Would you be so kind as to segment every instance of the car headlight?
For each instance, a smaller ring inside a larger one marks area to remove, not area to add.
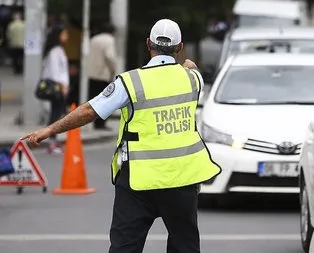
[[[247,139],[245,138],[224,133],[205,124],[202,124],[201,133],[202,139],[206,142],[213,143],[217,143],[226,145],[241,149],[244,145]]]

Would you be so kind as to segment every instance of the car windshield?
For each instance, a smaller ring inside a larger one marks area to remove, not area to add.
[[[229,104],[252,104],[256,105],[261,104],[314,104],[314,67],[304,66],[250,66],[240,67],[234,66],[228,70],[219,86],[215,96],[215,102]]]
[[[303,53],[314,53],[314,40],[269,40],[249,40],[235,41],[231,42],[229,50],[228,55],[231,55],[241,53],[245,53],[268,52],[280,52]]]
[[[280,18],[269,17],[263,16],[254,16],[244,15],[240,15],[239,18],[239,26],[242,27],[250,27],[255,26],[253,27],[260,26],[288,26],[295,25],[295,23],[296,21],[292,19]]]

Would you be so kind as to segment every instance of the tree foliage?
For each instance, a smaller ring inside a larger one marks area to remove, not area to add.
[[[234,2],[234,0],[217,0],[213,1],[209,0],[198,0],[194,1],[188,0],[153,0],[149,1],[145,0],[130,0],[129,25],[130,32],[137,34],[139,36],[147,35],[151,26],[160,18],[169,18],[179,23],[184,37],[184,41],[197,41],[205,35],[208,22],[209,19],[215,16],[219,17],[225,14],[227,9],[231,9]]]
[[[129,5],[128,28],[129,29],[128,44],[128,67],[134,67],[141,64],[145,49],[145,38],[147,37],[152,26],[156,21],[162,18],[170,18],[177,22],[181,28],[184,42],[194,42],[197,44],[202,38],[206,36],[208,23],[209,20],[215,17],[221,18],[226,12],[232,8],[235,0],[147,0],[129,0]],[[64,13],[79,20],[82,18],[82,0],[48,0],[48,7],[49,13],[59,14]],[[109,21],[109,7],[111,0],[91,0],[91,25],[96,25],[103,21]],[[119,13],[115,13],[112,15],[119,15]]]
[[[197,0],[193,1],[189,0],[129,0],[129,25],[130,33],[140,37],[146,36],[151,26],[160,18],[170,18],[178,22],[182,30],[185,41],[196,41],[203,37],[206,33],[206,29],[208,21],[211,17],[224,15],[227,9],[231,9],[234,2],[234,0]],[[48,11],[55,14],[66,13],[71,16],[80,19],[82,14],[82,0],[48,0]],[[107,16],[109,5],[112,0],[91,0],[91,18],[100,17],[102,12],[106,16]],[[120,15],[117,13],[113,15]]]
[[[75,1],[67,0],[48,0],[47,2],[48,8],[48,12],[51,13],[56,14],[60,14],[60,12],[63,12],[69,10],[71,6],[74,2]],[[78,1],[76,0],[76,2],[80,2],[82,1]]]
[[[82,12],[83,6],[83,0],[48,0],[48,12],[51,14],[60,14],[64,13],[68,15],[68,16],[77,20],[82,20],[83,10]],[[93,20],[101,20],[108,21],[109,19],[109,6],[112,0],[90,0],[90,19]]]
[[[152,25],[158,20],[162,18],[169,18],[177,22],[181,27],[184,42],[188,42],[195,43],[196,47],[195,55],[197,60],[199,57],[199,41],[207,35],[208,21],[213,18],[223,18],[232,8],[235,0],[197,0],[193,1],[189,0],[136,0],[129,0],[129,27],[128,50],[128,66],[132,68],[142,64],[148,60],[148,54],[141,52],[141,48],[144,52],[145,50],[144,42],[146,37],[148,37]],[[143,55],[147,57],[144,59]]]

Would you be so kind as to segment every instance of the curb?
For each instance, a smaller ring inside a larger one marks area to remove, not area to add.
[[[3,102],[9,102],[13,100],[16,100],[21,99],[22,95],[21,93],[17,92],[3,92],[1,93],[0,94],[0,100]]]
[[[22,93],[16,92],[1,92],[0,90],[0,104],[4,104],[2,105],[9,104],[14,104],[22,101]]]

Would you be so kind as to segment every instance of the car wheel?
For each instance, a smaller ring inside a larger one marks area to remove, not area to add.
[[[310,245],[313,232],[313,229],[310,218],[310,214],[308,196],[306,188],[304,179],[302,177],[301,182],[301,186],[300,190],[301,198],[301,215],[300,219],[301,233],[301,238],[302,246],[305,252],[308,253]]]

